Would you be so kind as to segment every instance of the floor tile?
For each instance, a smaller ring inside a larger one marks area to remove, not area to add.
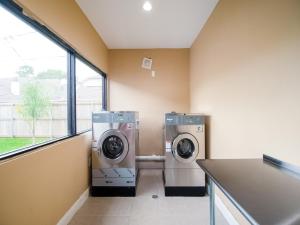
[[[140,171],[137,189],[137,197],[90,197],[78,211],[69,224],[70,225],[209,225],[209,199],[207,196],[203,197],[165,197],[162,175],[162,170],[156,169],[146,169]],[[228,225],[228,224],[218,209],[216,209],[216,220],[218,225]],[[152,198],[152,195],[157,195],[157,198]]]
[[[102,217],[98,217],[98,219],[96,225],[129,225],[129,217],[125,216],[100,216]]]
[[[162,218],[151,215],[132,215],[130,218],[130,223],[128,224],[133,225],[160,225],[161,219]]]
[[[78,212],[79,215],[90,215],[117,216],[130,216],[133,204],[133,199],[131,198],[123,198],[117,197],[115,198],[104,198],[95,200],[91,200],[89,199],[82,207]]]
[[[89,216],[75,215],[69,224],[70,225],[96,225],[97,223],[98,216]]]
[[[158,212],[158,205],[159,207],[158,200],[156,199],[154,199],[150,197],[141,197],[135,199],[132,210],[132,214],[130,215],[146,216],[150,215],[153,216],[157,216]]]

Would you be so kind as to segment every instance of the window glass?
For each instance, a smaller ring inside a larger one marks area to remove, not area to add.
[[[103,107],[102,102],[102,92],[103,76],[99,73],[80,60],[76,58],[76,106],[77,128],[77,132],[79,132],[93,128],[92,127],[91,120],[91,116],[92,112],[101,111]]]
[[[57,45],[52,41],[0,6],[0,155],[20,148],[25,147],[67,135],[67,51]]]

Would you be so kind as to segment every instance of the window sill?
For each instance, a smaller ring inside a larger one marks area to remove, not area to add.
[[[76,135],[72,135],[64,136],[60,138],[53,139],[42,143],[30,146],[17,149],[7,153],[0,155],[0,161],[15,157],[19,155],[33,151],[37,149],[51,145],[65,140],[70,139],[77,136],[81,135],[90,131],[91,131],[90,129],[77,133]]]

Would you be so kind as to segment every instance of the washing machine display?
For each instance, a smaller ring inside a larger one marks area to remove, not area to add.
[[[165,167],[164,171],[165,191],[166,196],[201,196],[205,194],[205,175],[201,168],[197,165],[196,160],[205,158],[205,147],[204,116],[193,114],[187,114],[169,113],[165,115],[165,129],[164,133],[165,141]]]
[[[102,112],[93,114],[92,121],[93,119],[93,136],[92,159],[92,179],[91,192],[92,196],[135,196],[136,178],[135,153],[138,147],[138,112]]]

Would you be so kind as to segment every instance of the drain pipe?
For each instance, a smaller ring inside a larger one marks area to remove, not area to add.
[[[157,155],[153,155],[149,156],[136,156],[136,161],[139,162],[164,162],[165,160],[165,156]]]

